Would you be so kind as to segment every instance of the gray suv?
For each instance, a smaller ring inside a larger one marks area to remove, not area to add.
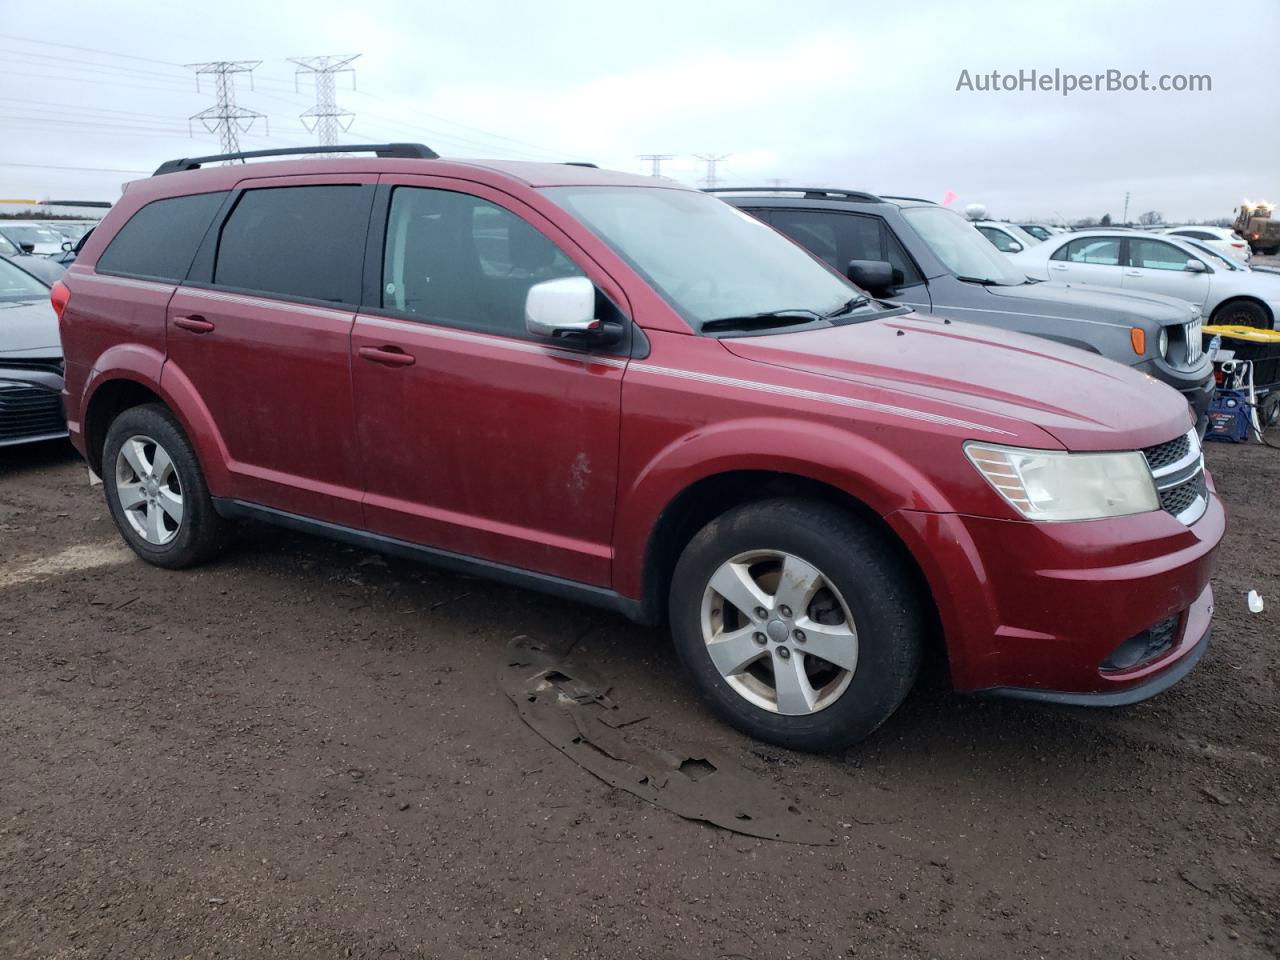
[[[1202,350],[1200,308],[1170,297],[1086,288],[1030,279],[961,216],[930,201],[833,189],[778,190],[770,188],[724,188],[713,191],[724,199],[776,228],[874,296],[910,306],[917,311],[1015,330],[1081,348],[1130,366],[1174,387],[1189,400],[1202,435],[1214,386],[1212,363]]]

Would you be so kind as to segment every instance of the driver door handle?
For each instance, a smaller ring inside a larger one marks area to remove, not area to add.
[[[1125,271],[1125,275],[1133,277],[1139,277],[1143,276],[1142,271],[1134,269],[1130,269]]]

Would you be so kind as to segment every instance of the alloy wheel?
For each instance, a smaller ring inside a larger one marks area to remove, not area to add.
[[[781,715],[800,716],[815,713],[833,704],[847,688],[858,665],[858,638],[851,611],[833,583],[816,567],[796,555],[774,550],[760,550],[740,554],[723,563],[710,579],[704,593],[701,612],[702,635],[712,663],[730,688],[755,706]]]
[[[133,531],[151,546],[164,546],[173,540],[181,528],[184,512],[182,487],[170,455],[155,439],[143,435],[134,435],[127,439],[117,455],[115,467],[116,495],[125,517]]]

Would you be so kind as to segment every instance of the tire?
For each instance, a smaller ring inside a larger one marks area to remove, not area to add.
[[[676,564],[669,600],[670,625],[677,653],[703,696],[724,719],[750,736],[792,749],[816,752],[835,750],[866,738],[892,715],[912,687],[919,669],[927,626],[926,602],[899,547],[850,513],[817,499],[772,499],[738,507],[713,520],[692,538]],[[727,599],[733,594],[744,600],[767,598],[765,619]],[[817,649],[833,652],[833,662],[814,655]],[[747,582],[754,583],[760,593],[741,592]],[[852,659],[846,634],[853,633]]]
[[[154,565],[174,569],[189,567],[207,561],[221,551],[229,540],[230,524],[215,512],[196,454],[176,417],[162,404],[149,404],[127,408],[109,426],[103,449],[103,484],[107,503],[113,519],[126,543],[144,560]]]
[[[1213,323],[1219,325],[1234,325],[1266,329],[1272,329],[1272,322],[1268,316],[1266,310],[1259,304],[1247,301],[1233,301],[1220,306],[1213,316]]]

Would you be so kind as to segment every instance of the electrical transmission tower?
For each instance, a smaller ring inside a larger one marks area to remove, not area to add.
[[[785,178],[766,178],[765,183],[768,186],[776,190],[779,190],[789,181]]]
[[[731,155],[727,154],[719,155],[712,154],[710,155],[695,155],[696,159],[704,161],[707,165],[707,172],[703,180],[704,185],[708,188],[714,188],[719,184],[720,180],[717,175],[717,163],[726,159]]]
[[[651,154],[647,155],[640,155],[639,159],[643,161],[647,161],[651,163],[651,176],[656,177],[661,177],[661,166],[664,161],[674,159],[674,155],[666,155]]]
[[[235,102],[234,75],[240,73],[249,73],[250,86],[252,90],[252,72],[262,61],[216,61],[186,66],[196,74],[198,92],[202,75],[213,75],[215,79],[217,104],[189,117],[189,122],[199,120],[209,133],[219,133],[222,152],[230,154],[239,152],[239,134],[248,131],[256,119],[263,118],[265,123],[265,114],[239,106]]]
[[[354,69],[350,65],[360,54],[348,55],[289,58],[298,68],[295,74],[295,86],[299,75],[306,73],[314,74],[315,92],[315,106],[300,115],[301,120],[308,130],[317,133],[319,145],[332,146],[339,143],[338,134],[350,129],[356,114],[339,108],[336,101],[335,84],[335,74],[346,72],[352,73],[352,89],[355,89]]]

